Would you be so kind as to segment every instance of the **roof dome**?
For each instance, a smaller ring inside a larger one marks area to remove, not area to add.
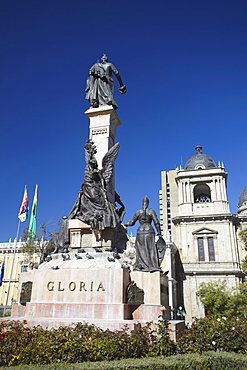
[[[247,185],[243,190],[241,194],[240,195],[238,203],[239,208],[240,207],[246,203],[247,201]]]
[[[216,165],[213,159],[209,156],[201,152],[202,151],[202,147],[200,146],[198,146],[194,149],[196,150],[196,154],[194,155],[186,162],[185,169],[186,170],[200,169],[207,168],[214,168],[217,166]]]

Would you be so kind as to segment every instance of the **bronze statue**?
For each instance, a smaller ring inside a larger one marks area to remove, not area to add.
[[[158,234],[161,238],[161,231],[160,224],[158,220],[157,216],[154,210],[148,208],[149,200],[146,195],[143,199],[143,205],[142,209],[136,212],[133,217],[131,221],[124,223],[125,226],[133,226],[138,220],[140,224],[138,229],[135,242],[136,256],[136,261],[134,266],[134,270],[154,272],[155,271],[161,271],[159,265],[159,261],[157,248],[155,242],[155,233],[153,228],[151,224],[153,220]]]
[[[97,161],[95,157],[96,152],[96,148],[92,141],[90,140],[86,142],[85,149],[85,158],[86,166],[84,172],[84,182],[81,187],[78,197],[67,219],[72,219],[77,218],[90,225],[93,232],[101,231],[108,227],[114,228],[119,224],[121,217],[120,212],[124,212],[123,205],[119,211],[115,204],[110,202],[107,197],[107,186],[111,179],[113,174],[114,162],[117,156],[120,144],[117,143],[106,153],[102,161],[102,170],[99,170]]]
[[[101,59],[102,62],[99,61],[90,68],[89,73],[86,84],[86,98],[90,103],[92,107],[98,107],[104,105],[112,105],[116,110],[118,107],[114,99],[114,83],[113,79],[112,74],[114,74],[119,82],[120,86],[119,90],[121,94],[127,93],[126,87],[123,83],[121,77],[119,73],[113,64],[108,62],[108,57],[104,54]]]
[[[123,233],[121,229],[121,222],[125,213],[125,208],[119,196],[115,191],[115,202],[119,204],[119,208],[113,203],[108,200],[107,193],[107,187],[112,178],[114,166],[114,162],[118,154],[120,144],[116,143],[104,156],[102,162],[102,170],[99,170],[97,161],[95,157],[97,150],[94,144],[91,140],[87,140],[85,146],[85,160],[86,164],[84,172],[84,182],[81,186],[77,199],[68,216],[63,218],[59,231],[55,233],[45,248],[44,252],[41,259],[41,264],[45,260],[48,254],[53,253],[62,252],[67,253],[69,250],[69,236],[68,221],[75,218],[79,219],[90,226],[93,232],[99,233],[106,228],[115,228],[118,232],[119,236],[117,239],[119,243],[122,243],[118,239],[123,238]]]

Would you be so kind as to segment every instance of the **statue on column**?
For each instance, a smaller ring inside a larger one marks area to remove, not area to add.
[[[121,94],[125,94],[127,92],[126,87],[123,83],[121,77],[119,73],[113,64],[108,62],[108,57],[104,54],[101,59],[102,62],[99,61],[90,68],[89,73],[86,84],[86,98],[93,108],[98,107],[104,105],[112,105],[114,109],[117,109],[118,107],[114,99],[114,82],[112,74],[114,74],[119,82],[120,86],[119,90]]]
[[[137,211],[134,215],[131,221],[124,223],[125,226],[133,226],[138,220],[140,224],[138,229],[135,242],[136,256],[136,261],[134,266],[134,270],[153,272],[156,271],[161,271],[159,264],[159,260],[157,247],[155,243],[155,232],[151,224],[153,221],[158,234],[159,238],[161,238],[161,231],[160,224],[158,220],[157,216],[154,210],[148,208],[149,200],[147,196],[144,196],[143,201],[143,205],[142,209]]]

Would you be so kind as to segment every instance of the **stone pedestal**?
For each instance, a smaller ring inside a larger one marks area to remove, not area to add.
[[[47,318],[76,318],[97,320],[104,319],[108,320],[113,319],[119,320],[130,319],[131,315],[129,308],[126,304],[126,289],[123,288],[129,283],[129,271],[121,268],[119,264],[114,265],[103,261],[94,262],[76,260],[75,262],[69,261],[56,260],[46,264],[43,269],[35,270],[21,274],[20,279],[20,288],[23,283],[32,282],[32,287],[30,301],[26,303],[25,312],[23,312],[23,306],[18,304],[14,305],[12,315],[17,316],[20,314],[30,318],[46,317]],[[19,303],[24,289],[19,289],[17,299]],[[98,263],[104,265],[104,268],[97,268]],[[60,267],[56,271],[51,268],[55,266]],[[72,264],[75,268],[69,268]],[[63,265],[68,268],[63,268]]]
[[[89,137],[95,144],[97,148],[97,152],[95,156],[97,160],[99,168],[100,170],[102,167],[102,160],[104,156],[108,151],[115,143],[116,131],[117,126],[122,125],[113,107],[109,105],[105,106],[101,106],[97,108],[92,108],[88,109],[85,113],[90,120],[90,133]],[[114,175],[112,181],[112,182],[108,184],[108,198],[113,204],[115,201],[115,196]]]
[[[138,287],[144,290],[145,294],[144,295],[144,304],[150,305],[155,304],[157,305],[168,306],[168,280],[167,276],[157,271],[152,273],[148,272],[132,271],[131,274],[131,280],[135,281]]]
[[[70,251],[70,260],[63,260],[62,255],[55,255],[51,261],[45,262],[36,270],[21,274],[17,298],[17,302],[13,306],[11,319],[26,320],[29,326],[40,324],[44,327],[56,327],[84,321],[106,329],[114,330],[119,329],[126,324],[133,329],[136,324],[144,325],[151,321],[157,322],[161,314],[169,320],[169,308],[163,309],[168,300],[164,292],[167,286],[167,277],[159,272],[151,273],[135,271],[131,272],[127,269],[121,267],[121,262],[117,261],[113,262],[108,261],[111,252],[94,253],[93,259],[87,259],[85,253],[81,253],[82,259],[77,259],[76,254]],[[127,288],[131,281],[134,281],[137,287],[144,290],[144,303],[128,303]]]
[[[168,291],[168,279],[165,275],[158,272],[148,273],[150,272],[131,271],[131,280],[135,282],[138,287],[144,290],[144,304],[139,306],[134,310],[132,314],[134,319],[144,319],[148,317],[153,321],[158,320],[157,319],[161,314],[165,319],[170,319],[170,313]]]
[[[91,231],[90,226],[86,224],[78,219],[72,219],[68,221],[68,226],[70,233],[70,249],[78,249],[83,248],[85,249],[98,247],[99,248],[105,247],[109,248],[111,247],[115,247],[115,230],[111,228],[107,228],[103,230],[103,231],[99,233],[95,233]]]

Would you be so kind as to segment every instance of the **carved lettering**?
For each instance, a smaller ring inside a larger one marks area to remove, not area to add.
[[[80,287],[79,291],[83,291],[81,290],[87,291],[85,287],[85,282],[80,282]]]
[[[48,282],[47,287],[48,290],[50,291],[54,291],[54,282]]]
[[[61,287],[62,284],[59,280],[58,285],[58,291],[64,291],[64,288]]]
[[[103,284],[101,281],[100,283],[97,290],[98,292],[101,288],[103,292],[104,290],[105,292],[105,287],[104,289]]]
[[[70,282],[69,287],[69,289],[70,291],[74,291],[76,288],[76,283],[74,282]]]
[[[105,134],[107,133],[107,129],[105,128],[106,129],[102,129],[92,130],[92,135],[96,135]]]
[[[91,292],[93,292],[95,288],[94,285],[94,281],[89,282],[86,289],[86,283],[82,281],[79,282],[81,283],[76,284],[76,282],[72,281],[65,285],[64,286],[64,282],[60,281],[58,282],[56,286],[55,287],[55,283],[53,281],[49,281],[47,284],[47,287],[48,291],[53,291],[56,289],[62,292],[68,289],[72,292],[79,288],[79,291],[83,291],[87,292],[89,288],[90,293]],[[105,291],[102,281],[98,284],[97,292],[101,291],[99,290]]]

